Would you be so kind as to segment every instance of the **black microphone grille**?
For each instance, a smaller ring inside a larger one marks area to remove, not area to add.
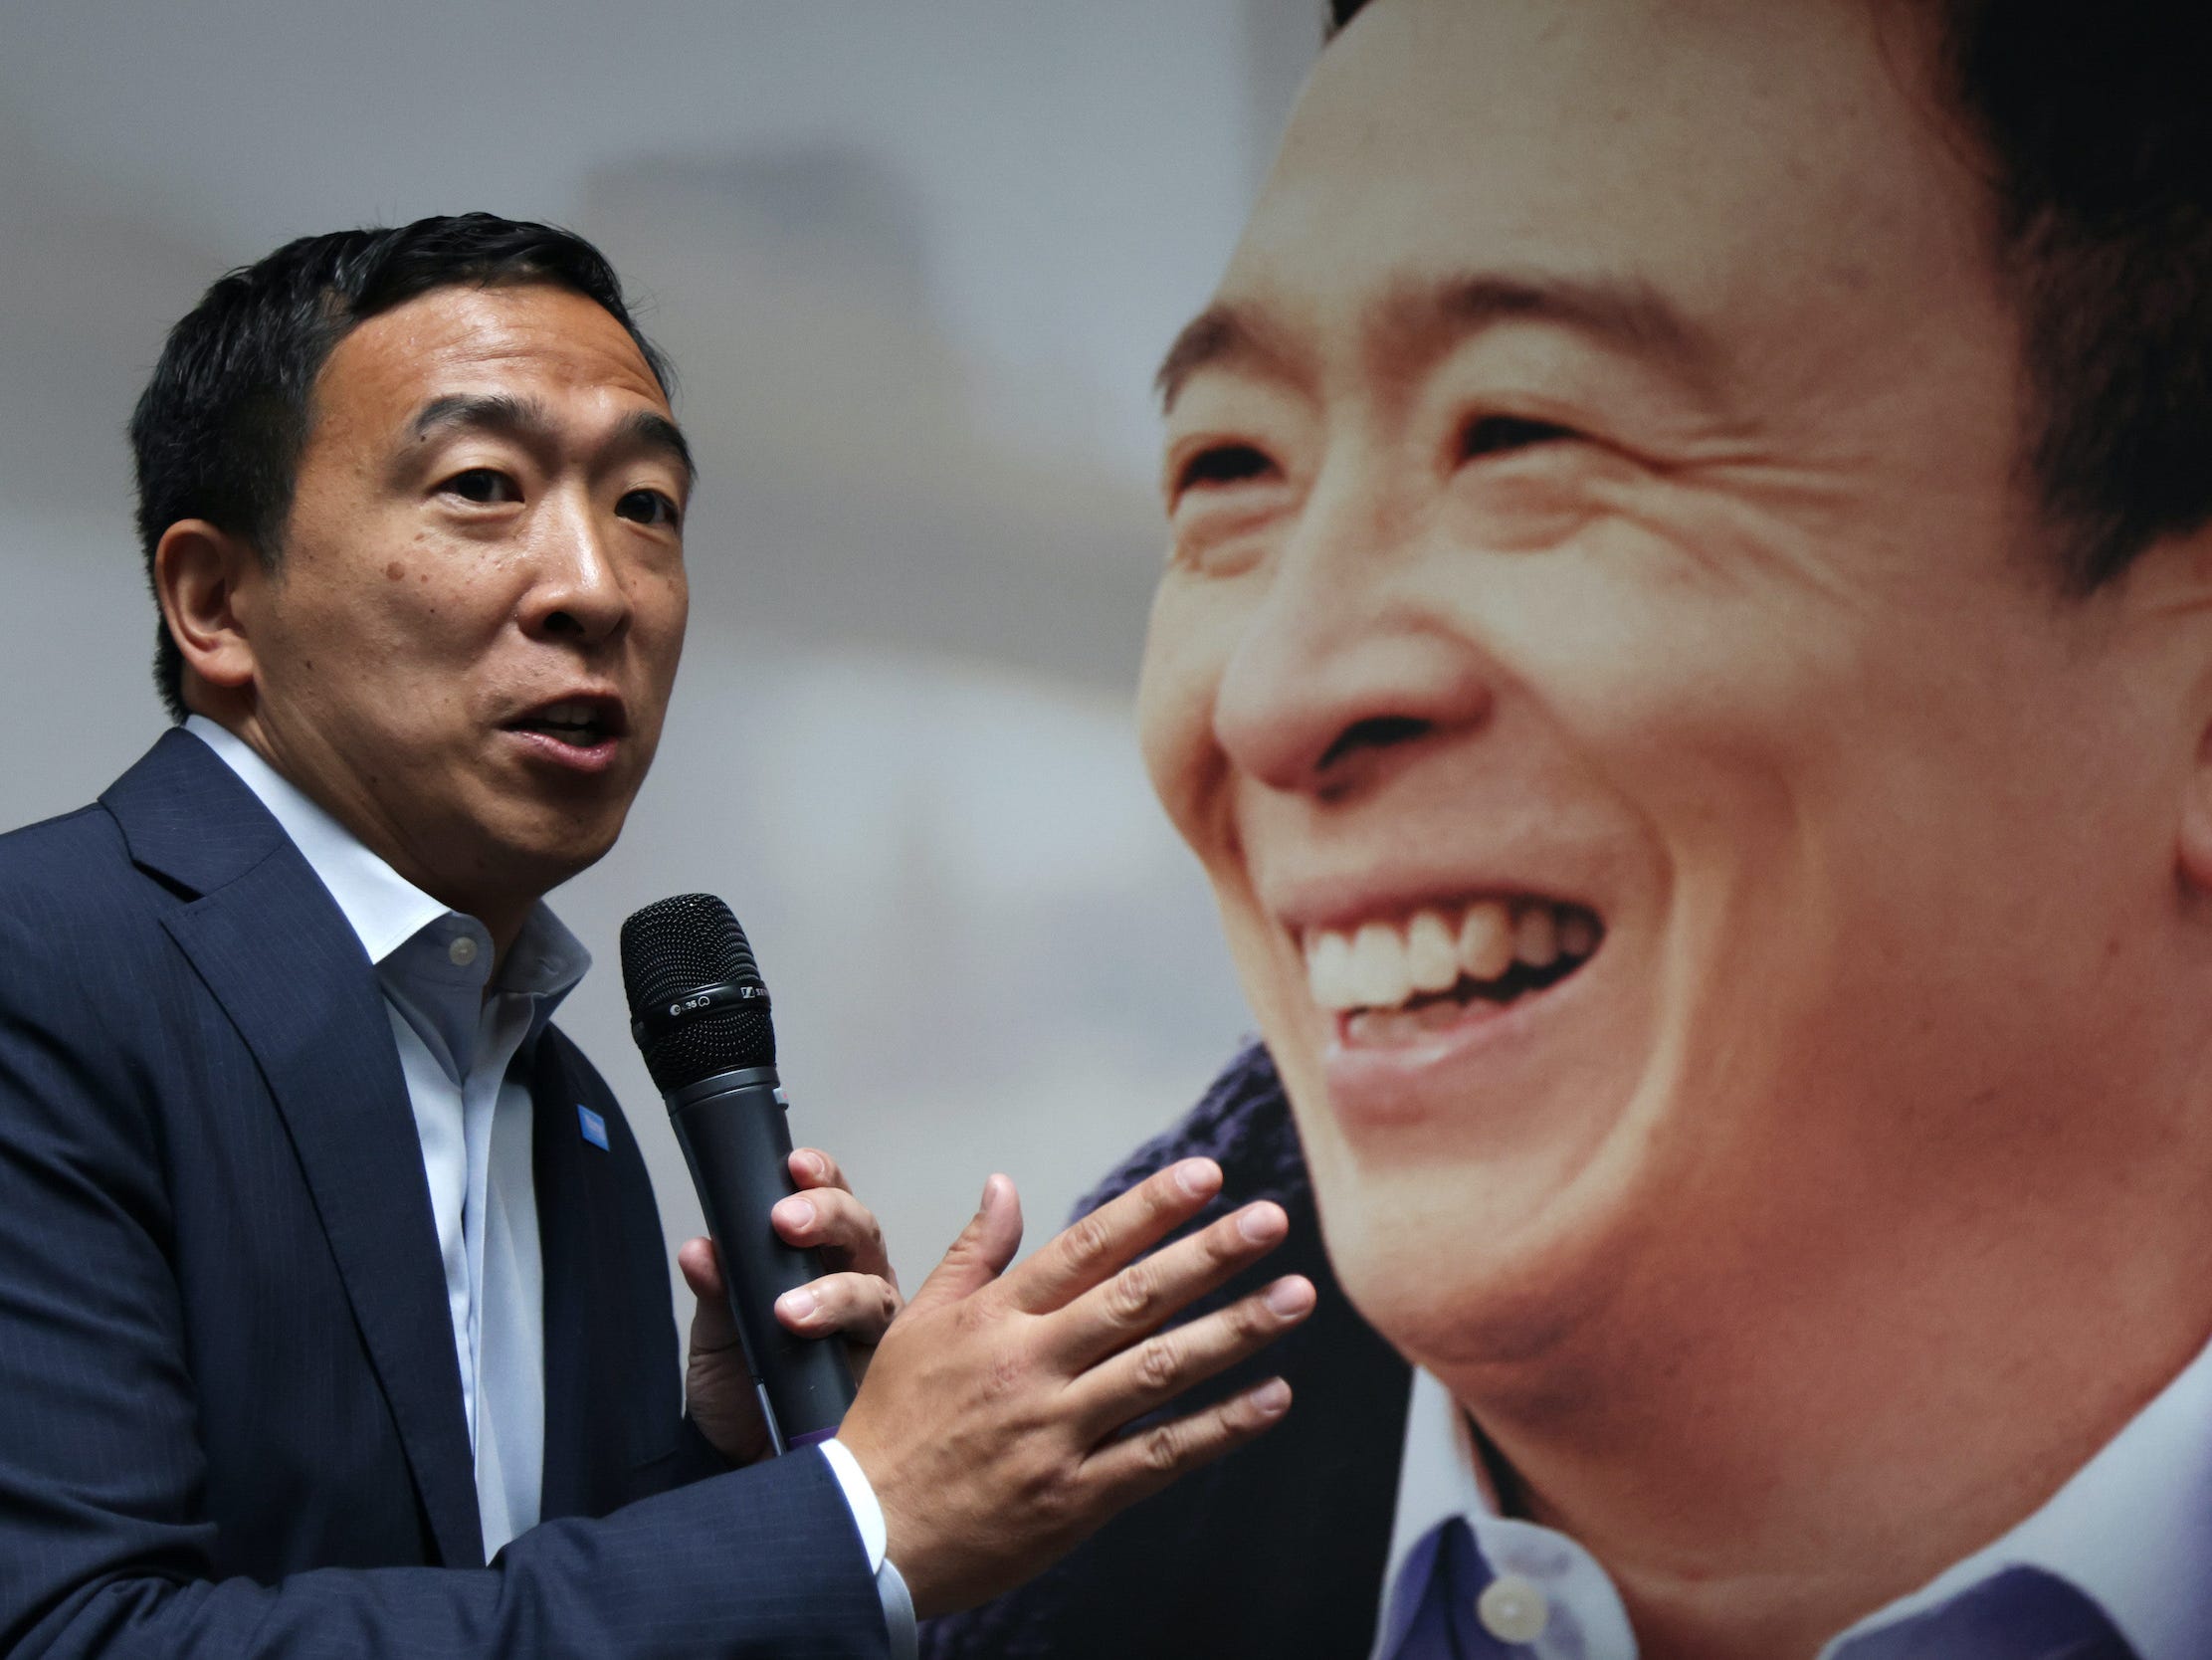
[[[744,933],[726,905],[713,895],[689,894],[670,897],[633,913],[621,928],[620,948],[625,989],[641,1051],[657,1087],[665,1094],[724,1071],[775,1065],[775,1043],[765,987]],[[705,988],[718,984],[752,989],[754,995],[735,1005],[719,1004],[672,1022],[655,1018],[649,1030],[645,1019]]]

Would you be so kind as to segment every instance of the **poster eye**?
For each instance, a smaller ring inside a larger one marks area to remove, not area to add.
[[[1542,445],[1570,440],[1578,436],[1573,430],[1553,422],[1524,417],[1505,415],[1485,415],[1469,422],[1462,432],[1460,447],[1461,460],[1474,460],[1489,456],[1510,453]]]
[[[1184,465],[1176,480],[1177,491],[1239,483],[1267,476],[1274,471],[1274,465],[1263,451],[1246,444],[1226,444],[1209,447],[1190,458]]]

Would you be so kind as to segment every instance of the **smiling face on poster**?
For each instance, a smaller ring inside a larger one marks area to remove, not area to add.
[[[1172,548],[1153,611],[1140,718],[1154,787],[1209,874],[1244,984],[1289,1090],[1334,1267],[1360,1310],[1402,1350],[1449,1381],[1508,1453],[1534,1452],[1571,1422],[1578,1457],[1602,1461],[1698,1417],[1738,1422],[1736,1443],[1684,1452],[1718,1508],[1780,1444],[1848,1492],[1939,1455],[1997,1369],[2021,1367],[2076,1395],[1979,1517],[2047,1489],[2204,1341],[2207,1166],[2168,1155],[2207,1142],[2204,741],[2212,709],[2204,538],[2158,539],[2120,577],[2081,593],[2021,449],[2033,422],[2021,311],[2001,273],[1985,173],[1944,112],[1925,21],[1905,7],[1389,2],[1368,8],[1324,54],[1216,297],[1167,357],[1164,486]],[[1909,1398],[1920,1423],[1869,1424]]]

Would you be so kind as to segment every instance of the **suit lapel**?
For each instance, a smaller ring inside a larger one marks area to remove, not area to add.
[[[450,1315],[418,1137],[385,1007],[360,945],[313,872],[244,785],[196,737],[174,731],[101,799],[122,827],[137,862],[203,897],[165,916],[163,924],[251,1049],[285,1121],[375,1373],[390,1406],[440,1556],[446,1565],[482,1565],[482,1536]]]
[[[602,1514],[622,1504],[728,1468],[685,1418],[666,1258],[649,1177],[621,1110],[590,1064],[557,1027],[546,1027],[529,1064],[534,1114],[534,1163],[544,1290],[545,1401],[540,1518]],[[595,1115],[589,1138],[579,1125],[579,1107]]]

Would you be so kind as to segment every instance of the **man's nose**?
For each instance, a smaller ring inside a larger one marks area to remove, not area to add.
[[[604,519],[580,491],[574,499],[556,499],[554,512],[547,516],[535,553],[535,579],[525,602],[523,626],[533,636],[596,646],[618,638],[630,621],[630,600],[613,542],[618,528]]]
[[[1420,528],[1389,499],[1386,483],[1344,473],[1320,478],[1264,572],[1265,594],[1246,616],[1216,691],[1213,723],[1218,743],[1238,769],[1278,790],[1331,796],[1354,792],[1397,767],[1438,736],[1477,729],[1489,720],[1494,705],[1493,666],[1459,620],[1439,607],[1433,551],[1416,566]]]

